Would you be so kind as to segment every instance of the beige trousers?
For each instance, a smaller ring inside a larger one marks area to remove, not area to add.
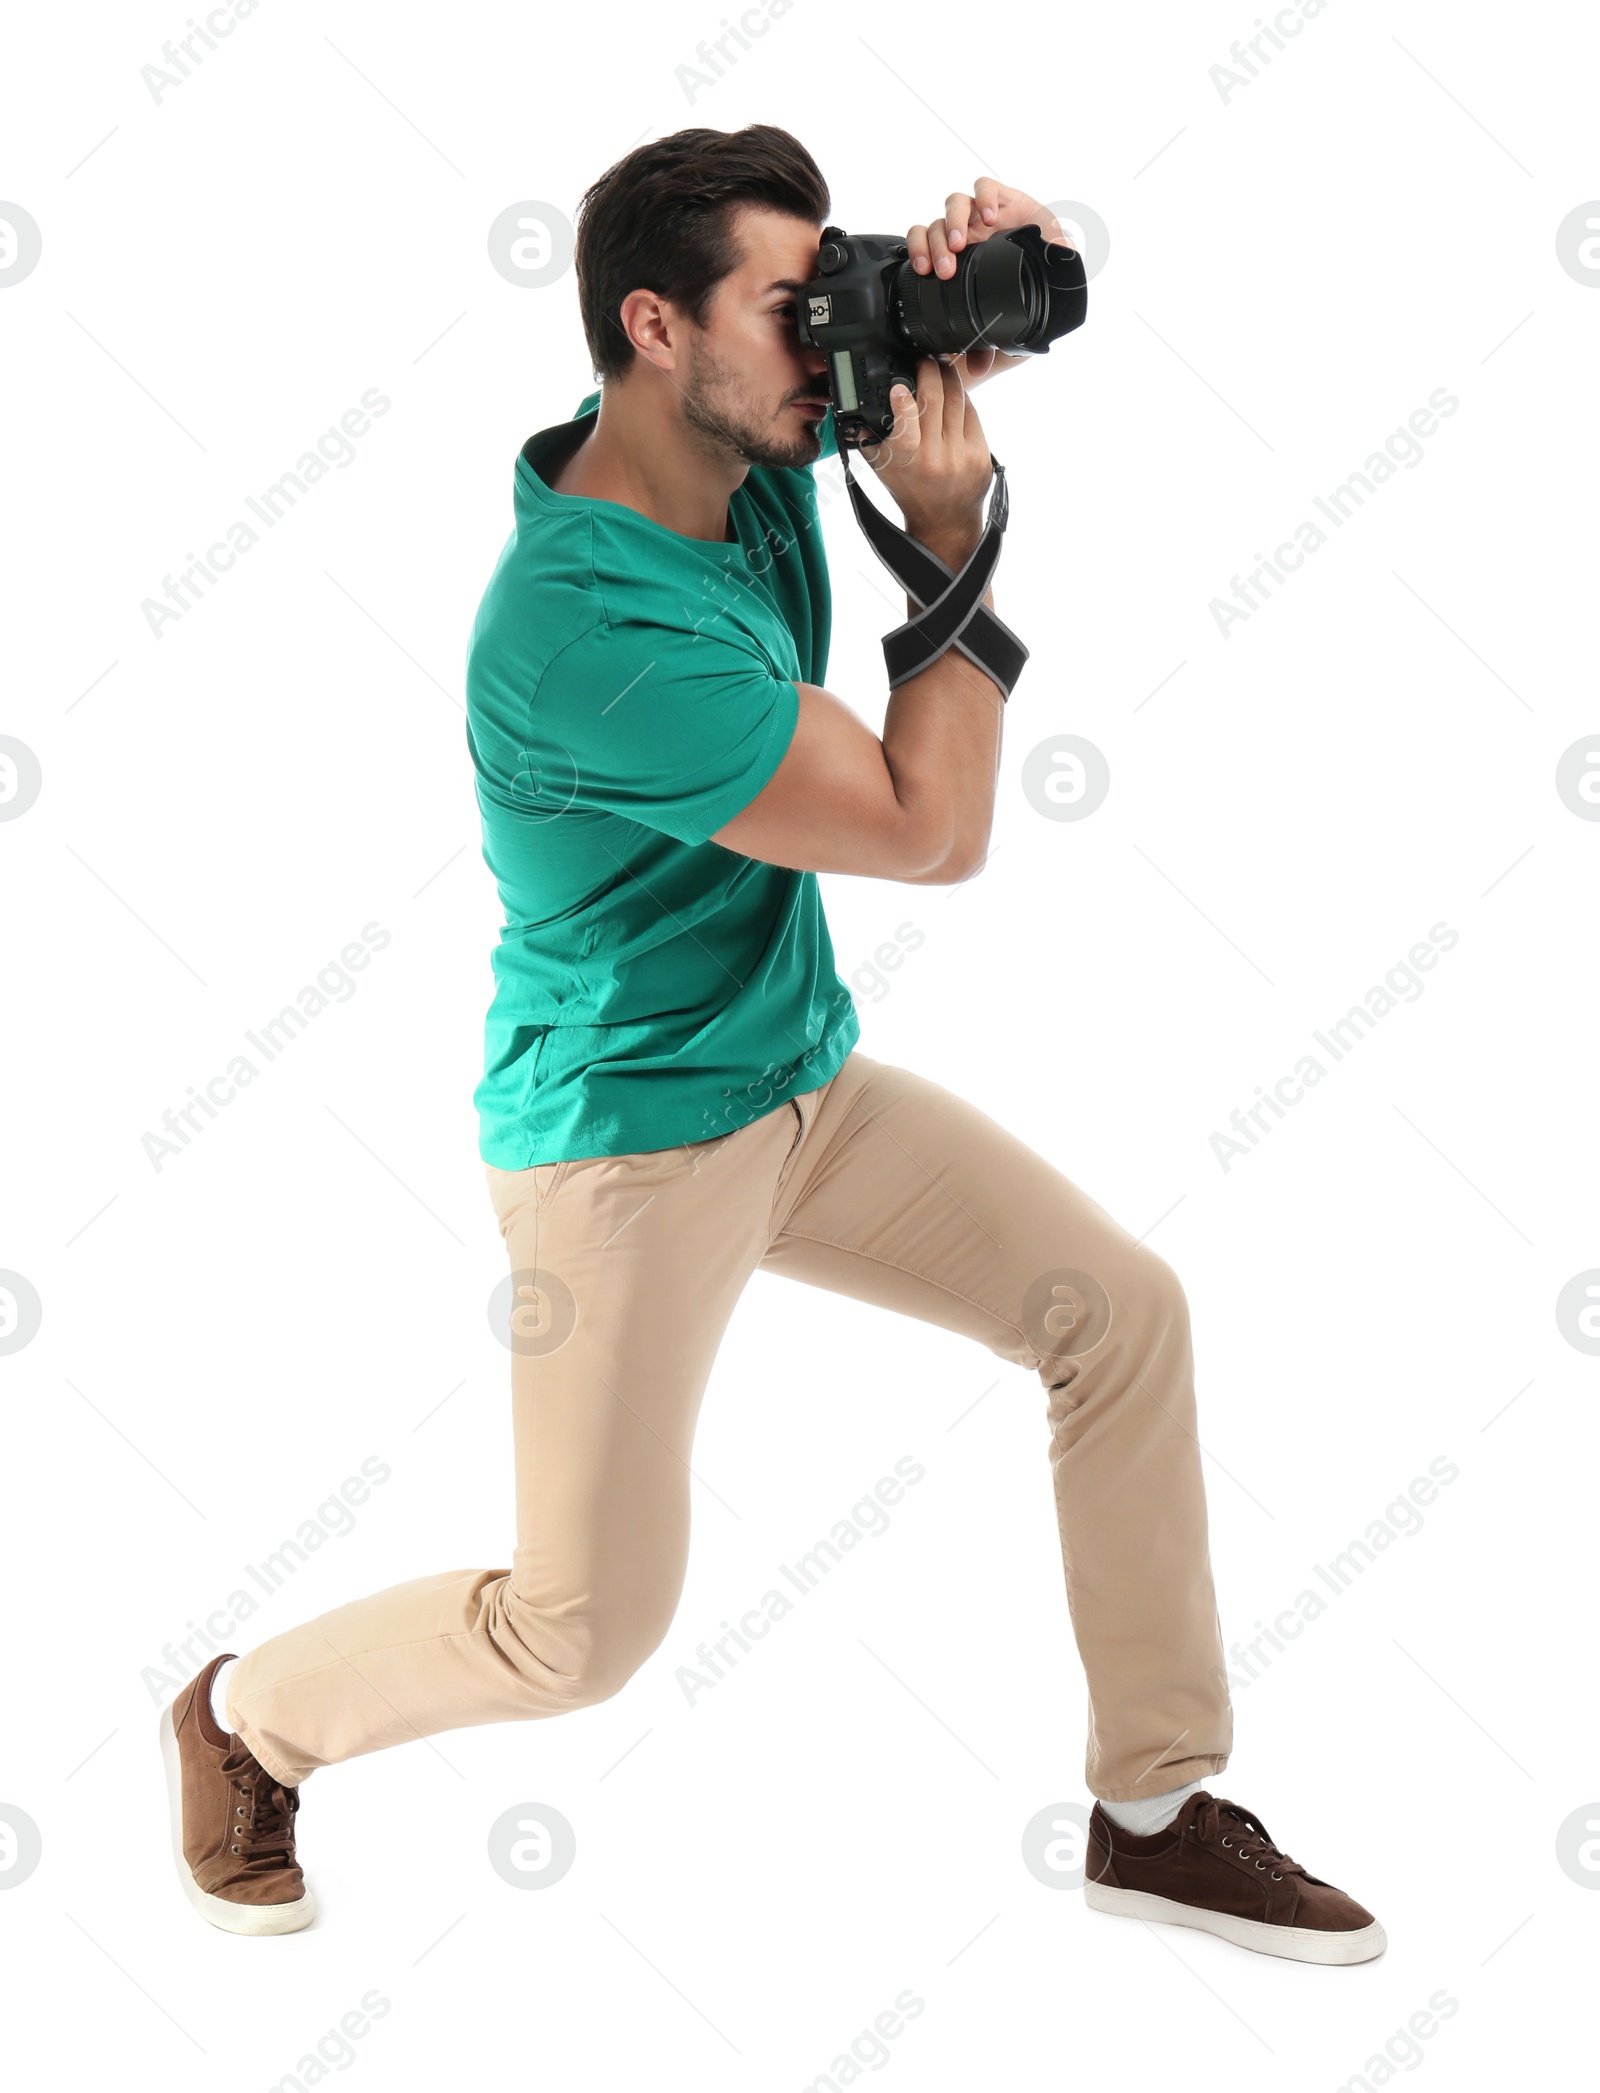
[[[1049,1164],[982,1113],[930,1081],[855,1052],[825,1086],[774,1105],[725,1136],[668,1150],[487,1172],[509,1260],[518,1539],[510,1568],[445,1570],[352,1602],[262,1644],[235,1667],[228,1698],[233,1725],[271,1774],[294,1785],[317,1767],[455,1727],[552,1715],[613,1696],[663,1640],[678,1603],[688,1556],[692,1441],[702,1393],[732,1309],[757,1266],[947,1328],[1041,1377],[1068,1601],[1089,1692],[1087,1786],[1106,1801],[1146,1797],[1225,1767],[1232,1724],[1210,1567],[1186,1299],[1173,1270]]]

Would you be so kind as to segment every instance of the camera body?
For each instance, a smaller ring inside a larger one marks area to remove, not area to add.
[[[841,450],[884,440],[894,423],[889,391],[897,381],[915,389],[918,361],[930,355],[956,355],[984,345],[1008,354],[1044,354],[1053,340],[1081,324],[1086,314],[1086,282],[1081,258],[1068,246],[1046,243],[1037,227],[1025,227],[964,247],[948,280],[914,271],[903,237],[848,233],[831,225],[823,230],[816,275],[802,290],[797,309],[801,343],[826,352],[837,439]]]

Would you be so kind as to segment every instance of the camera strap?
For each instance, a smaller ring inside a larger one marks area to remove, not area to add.
[[[848,450],[839,453],[856,519],[876,554],[918,607],[916,614],[882,639],[891,691],[926,668],[953,646],[995,682],[1007,700],[1029,655],[1026,645],[981,601],[998,563],[1009,507],[1005,469],[993,458],[994,481],[985,532],[960,572],[953,572],[943,560],[883,515],[873,504],[850,470]]]

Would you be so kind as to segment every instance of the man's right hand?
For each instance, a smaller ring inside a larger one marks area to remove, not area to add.
[[[917,392],[897,384],[890,398],[896,416],[889,437],[879,446],[862,446],[861,454],[900,508],[910,534],[954,567],[963,563],[982,533],[982,503],[992,475],[990,452],[971,398],[956,367],[929,356],[919,362]]]

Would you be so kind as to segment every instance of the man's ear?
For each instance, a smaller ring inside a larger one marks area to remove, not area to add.
[[[619,308],[619,320],[638,355],[663,372],[676,372],[680,359],[682,322],[675,306],[648,289],[639,289],[628,294]]]

